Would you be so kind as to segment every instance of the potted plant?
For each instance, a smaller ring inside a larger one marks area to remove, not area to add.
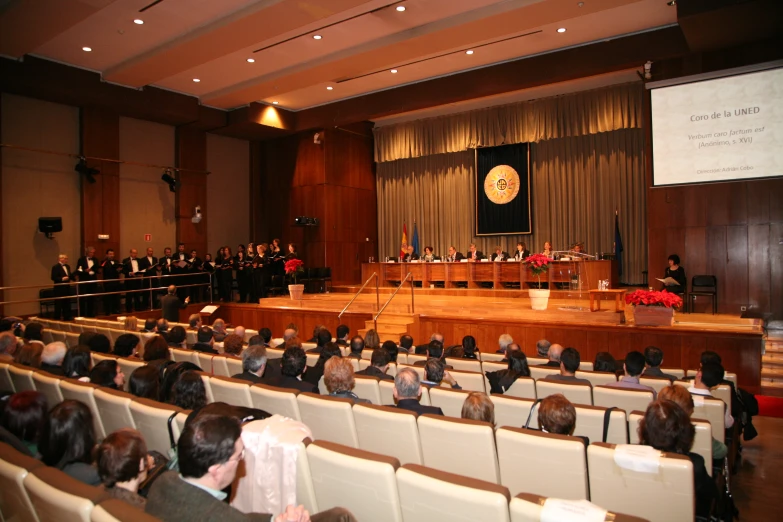
[[[550,293],[550,289],[541,289],[541,283],[540,276],[548,271],[549,258],[545,255],[540,253],[528,256],[525,261],[528,265],[533,274],[537,276],[538,280],[538,288],[529,290],[529,295],[531,302],[531,308],[534,310],[546,310]]]
[[[304,292],[304,284],[297,284],[297,274],[304,272],[304,264],[302,260],[294,258],[286,261],[284,267],[285,273],[291,277],[293,281],[293,284],[289,284],[288,286],[291,299],[301,300]]]
[[[626,303],[633,305],[634,320],[636,325],[655,326],[663,325],[668,326],[672,326],[674,309],[682,307],[682,298],[676,294],[664,291],[637,290],[625,296]]]

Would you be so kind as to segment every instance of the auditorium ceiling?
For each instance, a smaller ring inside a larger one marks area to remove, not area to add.
[[[198,97],[202,105],[231,110],[257,102],[297,111],[513,60],[595,43],[677,24],[677,10],[661,0],[385,0],[0,0],[0,54],[16,59],[31,55],[101,73],[103,81],[134,88],[150,85]]]

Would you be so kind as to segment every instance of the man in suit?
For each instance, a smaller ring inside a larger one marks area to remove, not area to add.
[[[172,262],[171,271],[172,275],[184,275],[188,273],[188,266],[183,267],[177,266],[181,262],[187,263],[188,259],[188,255],[185,249],[185,243],[178,243],[177,251]],[[187,293],[187,289],[178,289],[178,295],[183,301]],[[187,277],[178,277],[174,279],[181,284],[187,284]]]
[[[448,371],[440,360],[436,359],[430,359],[426,361],[425,368],[425,380],[421,383],[430,386],[440,386],[442,381],[450,385],[452,389],[460,390],[462,389],[456,380]]]
[[[444,260],[444,262],[456,262],[460,261],[464,259],[464,255],[460,252],[459,253],[453,245],[448,248],[449,253]]]
[[[187,268],[187,273],[191,274],[191,277],[181,278],[186,280],[186,283],[179,283],[182,284],[201,284],[210,281],[203,270],[203,262],[197,254],[197,250],[191,250],[187,260],[189,264]],[[193,286],[189,288],[189,293],[193,302],[200,302],[204,287]]]
[[[348,347],[350,343],[350,328],[346,325],[342,324],[337,326],[336,333],[336,344],[339,346]]]
[[[266,349],[262,346],[255,345],[247,347],[242,353],[242,359],[243,373],[234,375],[233,378],[247,381],[253,383],[259,383],[263,382],[263,376],[266,368],[267,358]]]
[[[407,252],[402,256],[401,262],[409,262],[419,260],[419,256],[414,252],[414,247],[412,246],[408,246],[407,248]]]
[[[213,323],[212,328],[214,332],[215,342],[222,342],[228,334],[226,329],[226,325],[224,320],[218,317]]]
[[[186,308],[190,301],[190,297],[186,297],[184,303],[182,303],[176,293],[177,289],[175,285],[169,285],[166,296],[161,299],[162,317],[168,321],[177,323],[179,320],[179,310]]]
[[[203,326],[198,330],[197,337],[197,342],[193,345],[193,350],[213,354],[218,354],[219,352],[213,348],[214,338],[212,329],[207,326]]]
[[[509,254],[507,252],[503,251],[501,247],[497,245],[495,252],[496,253],[493,253],[491,257],[491,261],[495,262],[496,261],[500,262],[505,261],[509,258]]]
[[[123,266],[122,271],[125,277],[125,286],[126,292],[125,302],[126,312],[139,311],[143,310],[142,305],[142,297],[140,292],[133,290],[140,290],[142,287],[143,270],[140,265],[141,261],[137,257],[137,249],[131,249],[128,258],[125,258],[122,263]]]
[[[41,364],[40,369],[53,375],[64,376],[62,365],[67,349],[63,342],[56,341],[48,344],[44,347],[41,356]]]
[[[537,357],[548,358],[551,344],[548,340],[544,339],[540,339],[536,344]]]
[[[282,388],[295,389],[304,392],[319,394],[318,386],[302,381],[301,377],[306,367],[307,357],[303,349],[299,346],[290,345],[285,350],[281,359],[281,377],[268,380],[268,384]]]
[[[481,251],[478,251],[476,245],[472,242],[468,251],[467,257],[469,261],[474,262],[479,261],[485,257]]]
[[[364,339],[360,336],[357,335],[351,339],[350,346],[350,352],[347,357],[355,358],[361,360],[362,356],[362,352],[365,346]]]
[[[387,374],[391,359],[388,351],[383,348],[378,348],[372,351],[371,364],[372,365],[363,370],[354,373],[357,375],[362,375],[374,377],[383,380],[393,380],[393,377]]]
[[[560,374],[551,374],[545,377],[543,380],[559,382],[569,382],[590,385],[590,381],[585,379],[580,379],[575,377],[575,372],[578,370],[580,362],[580,354],[576,349],[569,347],[562,351],[560,358]]]
[[[498,339],[499,349],[495,352],[498,353],[507,354],[508,350],[508,346],[514,342],[512,337],[508,334],[501,334]]]
[[[71,281],[72,275],[71,269],[68,263],[68,256],[62,253],[58,257],[58,263],[53,266],[51,270],[51,279],[54,284],[54,297],[63,297],[71,295],[70,287],[68,283]],[[55,300],[55,319],[71,320],[71,300],[67,298]]]
[[[307,353],[321,353],[324,347],[327,343],[331,342],[331,332],[324,327],[320,327],[316,335],[316,340],[317,346],[307,351]]]
[[[453,369],[452,365],[446,365],[443,359],[444,350],[442,341],[435,339],[429,342],[429,344],[426,349],[427,359],[417,361],[412,365],[417,366],[426,366],[427,362],[433,359],[437,360],[446,369]]]
[[[643,353],[636,351],[632,351],[627,354],[624,364],[624,375],[619,381],[606,384],[605,386],[619,388],[636,389],[646,391],[652,391],[654,401],[657,397],[657,392],[652,387],[640,384],[639,379],[643,372],[645,367],[645,359]],[[564,350],[563,356],[566,354]]]
[[[139,266],[140,270],[144,271],[144,276],[142,280],[142,288],[149,289],[154,286],[158,287],[159,281],[154,280],[157,270],[158,259],[152,254],[154,253],[153,248],[150,247],[146,249],[146,256],[139,260]],[[150,303],[149,292],[141,292],[142,305],[147,309]],[[152,302],[154,306],[156,303]]]
[[[421,382],[418,373],[412,369],[408,368],[404,368],[399,371],[395,377],[394,384],[393,395],[397,403],[397,408],[415,412],[419,414],[430,414],[443,415],[443,411],[440,407],[424,406],[420,404],[419,399],[421,392]]]
[[[85,256],[80,257],[77,261],[76,272],[79,282],[92,281],[97,281],[97,274],[98,264],[95,258],[95,248],[89,245],[85,252]],[[79,299],[80,303],[80,314],[85,317],[95,317],[95,297],[85,297]],[[98,288],[97,284],[83,284],[78,287],[78,294],[90,294],[97,293]]]
[[[660,367],[663,361],[663,353],[660,348],[653,346],[648,346],[644,352],[645,363],[644,376],[657,377],[662,377],[673,381],[678,379],[677,377],[672,375],[663,373]]]
[[[121,284],[118,280],[122,269],[120,263],[115,260],[115,253],[113,249],[106,250],[106,257],[100,266],[102,280],[104,280],[103,287],[103,292],[119,292],[121,288]],[[120,313],[120,294],[112,294],[104,296],[104,308],[103,312],[108,315]]]

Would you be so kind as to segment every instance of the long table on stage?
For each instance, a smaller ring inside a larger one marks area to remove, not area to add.
[[[374,272],[378,273],[382,286],[396,286],[410,271],[414,281],[420,282],[424,287],[441,282],[445,288],[453,288],[466,284],[468,288],[483,288],[485,283],[492,283],[493,288],[500,289],[508,283],[515,283],[524,289],[532,282],[536,286],[540,278],[533,274],[528,264],[520,262],[439,262],[428,263],[414,262],[410,263],[362,263],[362,281],[366,281]],[[577,277],[574,289],[584,290],[597,289],[599,280],[610,280],[610,286],[616,289],[619,283],[617,262],[606,260],[585,260],[581,261],[551,261],[547,273],[541,276],[541,283],[548,283],[550,288],[554,288],[558,284],[571,284],[575,275]]]

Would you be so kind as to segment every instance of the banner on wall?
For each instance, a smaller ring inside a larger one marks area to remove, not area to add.
[[[516,144],[476,149],[476,236],[495,235],[532,234],[532,226],[530,196],[529,143]]]

